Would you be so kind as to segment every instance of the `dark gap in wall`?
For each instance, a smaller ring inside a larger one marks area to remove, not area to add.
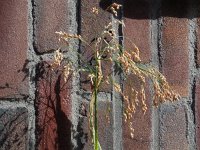
[[[153,1],[149,4],[150,6],[149,5],[150,9],[150,16],[149,14],[150,18],[157,18],[157,16],[161,16],[161,1],[159,0],[155,0]]]
[[[122,5],[122,6],[118,12],[118,15],[116,19],[120,20],[121,21],[122,21],[124,13],[123,15],[124,8],[123,10],[123,5],[124,7],[123,3],[124,4],[122,0],[115,0],[114,2],[118,3],[118,4]],[[118,29],[119,43],[121,45],[123,45],[123,39],[124,41],[123,36],[123,25],[121,24],[119,24]]]
[[[161,6],[162,12],[162,17],[169,17],[184,18],[189,18],[192,16],[188,16],[188,9],[190,1],[191,0],[162,0]],[[159,17],[159,16],[160,15],[156,16]]]
[[[161,44],[162,34],[161,36],[162,32],[162,18],[161,18],[159,19],[158,20],[158,25],[157,23],[158,32],[158,36],[157,34],[158,38],[157,36],[158,42],[157,41],[158,53],[158,64],[159,62],[158,66],[160,71],[162,72],[162,66],[163,68],[162,63],[163,63],[162,59],[163,61],[162,54],[162,50],[161,52],[162,48],[162,42]]]
[[[99,6],[104,10],[105,10],[114,2],[118,0],[116,0],[100,0]]]
[[[122,5],[122,6],[118,12],[118,15],[116,19],[119,19],[121,22],[124,16],[124,1],[122,0],[115,0],[115,2]],[[119,24],[118,28],[119,44],[123,46],[124,48],[124,40],[123,25],[121,24]],[[123,77],[122,71],[121,69],[119,76],[120,74],[120,79],[119,79],[121,83],[121,87],[123,91],[124,87],[122,83]],[[121,109],[123,109],[122,107]],[[123,101],[122,102],[123,104]]]
[[[190,18],[188,19],[199,17],[199,14],[188,15],[188,7],[190,4],[190,0],[162,0],[160,3],[162,4],[158,7],[163,10],[162,14],[158,13],[156,13],[156,15],[151,16],[146,12],[148,12],[146,8],[157,3],[159,1],[155,0],[125,0],[124,3],[124,17],[128,18],[137,19],[157,19],[161,17],[167,17],[186,18]],[[196,0],[194,5],[200,5],[200,2]]]
[[[77,30],[77,34],[80,35],[81,33],[81,0],[77,0],[76,7],[76,21],[78,25]],[[79,41],[79,43],[80,43],[80,42]],[[80,52],[80,49],[79,50]]]
[[[146,0],[127,0],[125,1],[124,2],[124,16],[125,18],[140,19],[145,19],[150,18],[148,8],[149,10],[150,2]]]
[[[119,40],[119,44],[123,46],[124,46],[123,39],[124,41],[123,34],[123,27],[120,23],[118,27]],[[118,19],[121,20],[121,18]]]
[[[32,8],[31,12],[32,14],[32,26],[33,32],[32,37],[33,41],[32,42],[33,48],[35,53],[38,54],[37,52],[38,50],[37,49],[35,37],[35,24],[36,20],[34,19],[36,19],[35,8],[36,7],[35,0],[31,0]]]
[[[191,108],[194,118],[194,125],[196,123],[196,119],[195,110],[195,100],[196,86],[196,79],[194,78],[192,87],[191,91],[192,89],[192,99]]]
[[[77,0],[76,7],[77,8],[76,11],[76,20],[78,25],[77,30],[77,34],[80,35],[81,35],[81,0]],[[78,54],[80,54],[81,54],[81,42],[79,39],[78,48]],[[81,61],[79,60],[81,60],[79,55],[78,56],[78,65],[80,65]],[[79,86],[81,86],[81,84],[79,81]]]

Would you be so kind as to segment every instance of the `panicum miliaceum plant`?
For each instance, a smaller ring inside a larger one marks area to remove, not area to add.
[[[131,50],[123,49],[123,46],[120,45],[116,32],[113,27],[111,22],[105,26],[103,31],[96,37],[94,46],[83,39],[82,36],[75,34],[69,34],[61,31],[56,33],[60,36],[59,40],[62,40],[68,44],[69,40],[78,39],[83,44],[93,50],[91,54],[94,61],[91,63],[82,62],[83,55],[80,53],[76,53],[79,57],[80,61],[79,67],[74,67],[70,60],[71,59],[64,58],[62,53],[60,49],[56,50],[55,55],[55,60],[52,65],[51,63],[52,69],[59,66],[63,61],[65,62],[63,71],[64,77],[66,81],[70,74],[86,73],[90,80],[91,90],[91,98],[89,106],[89,123],[94,150],[101,150],[98,135],[98,120],[97,113],[98,115],[97,106],[98,102],[97,96],[99,92],[100,87],[103,82],[112,85],[117,92],[122,96],[123,100],[123,110],[124,120],[129,127],[130,131],[130,135],[133,139],[134,133],[134,128],[133,130],[131,119],[137,108],[141,108],[145,114],[147,110],[145,91],[146,79],[149,78],[152,80],[154,86],[154,90],[153,105],[157,107],[161,103],[165,102],[166,100],[173,101],[179,99],[179,95],[173,92],[165,78],[159,71],[150,66],[142,64],[139,54],[139,50],[137,46],[133,44],[131,45],[133,46]],[[130,84],[131,96],[126,95],[122,90],[120,85],[113,80],[112,75],[105,75],[102,70],[102,63],[110,63],[118,67],[113,67],[113,72],[121,72],[125,78],[130,75],[137,77],[135,79],[140,82],[140,86],[139,90],[134,88]],[[121,5],[114,3],[107,8],[115,16],[117,16],[117,12]],[[92,13],[98,17],[99,11],[96,7],[91,9],[91,13]],[[118,23],[124,26],[123,22],[118,20]],[[109,41],[106,39],[110,39]]]

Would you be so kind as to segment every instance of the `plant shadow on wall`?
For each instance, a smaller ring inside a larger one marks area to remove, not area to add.
[[[72,149],[71,138],[71,134],[72,124],[70,120],[71,103],[69,100],[71,85],[70,87],[71,77],[65,82],[63,81],[62,74],[59,69],[62,68],[57,68],[56,70],[52,70],[50,66],[47,62],[42,62],[37,67],[37,89],[39,89],[36,94],[36,104],[35,102],[36,110],[36,126],[37,130],[36,131],[37,145],[39,149],[46,150],[54,150],[58,149],[61,150]]]
[[[2,109],[1,107],[0,112],[0,149],[3,150],[22,149],[26,149],[27,147],[26,143],[28,139],[28,113],[26,108],[17,108],[9,107],[11,108]]]
[[[13,98],[13,97],[17,99],[19,98],[22,99],[27,100],[29,96],[28,94],[24,94],[23,92],[24,91],[20,89],[20,86],[22,85],[17,86],[17,87],[12,84],[5,82],[3,86],[1,82],[0,87],[0,92],[5,93],[3,92],[7,93],[3,90],[8,90],[13,91],[9,94],[4,95],[6,96],[0,97],[2,99]],[[17,75],[18,73],[23,75],[23,79],[22,77],[21,83],[23,83],[27,81],[30,74],[29,71],[29,63],[31,62],[27,59],[26,59],[21,69],[18,69],[16,72]]]

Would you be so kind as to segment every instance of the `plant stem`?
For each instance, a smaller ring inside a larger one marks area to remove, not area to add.
[[[96,87],[97,84],[95,82],[95,88],[94,91],[95,96],[94,99],[95,97],[94,102],[94,122],[95,136],[95,150],[98,150],[98,129],[97,114],[97,101],[98,89],[97,88],[99,87]]]
[[[95,76],[94,91],[94,125],[95,135],[94,133],[95,137],[94,136],[95,144],[95,150],[98,150],[98,141],[99,143],[98,136],[98,122],[97,118],[98,120],[97,115],[98,115],[97,112],[97,107],[98,103],[97,100],[98,90],[99,84],[98,86],[99,72],[99,64],[98,55],[98,51],[96,51],[95,55],[96,63]]]

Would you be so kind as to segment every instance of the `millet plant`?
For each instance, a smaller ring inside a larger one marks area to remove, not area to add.
[[[129,127],[130,131],[130,135],[133,139],[134,133],[134,129],[133,129],[131,120],[133,116],[137,109],[143,109],[144,115],[147,110],[145,88],[146,84],[146,80],[151,79],[153,84],[154,90],[153,105],[157,107],[161,103],[167,101],[174,101],[178,99],[179,95],[174,92],[170,87],[164,76],[157,70],[153,67],[149,65],[144,65],[141,61],[140,56],[140,52],[137,46],[129,40],[132,45],[132,49],[126,49],[121,45],[119,43],[119,38],[114,28],[111,22],[106,25],[103,30],[94,40],[92,45],[90,41],[86,41],[80,35],[74,34],[69,34],[61,31],[59,32],[55,32],[59,35],[59,39],[69,44],[69,40],[79,40],[83,44],[90,49],[91,53],[92,62],[85,62],[83,58],[83,54],[77,52],[79,59],[79,66],[74,66],[70,59],[62,57],[64,56],[60,49],[55,51],[55,60],[51,65],[52,69],[58,67],[64,60],[64,67],[63,72],[64,76],[64,80],[67,80],[70,74],[77,75],[78,73],[82,73],[86,74],[89,79],[91,88],[91,99],[89,105],[89,121],[90,131],[92,139],[94,150],[101,150],[101,146],[99,142],[98,131],[98,94],[100,90],[100,86],[104,83],[112,85],[115,90],[122,96],[123,102],[123,116],[124,120]],[[113,77],[113,73],[108,74],[110,75],[105,75],[102,69],[102,63],[110,63],[114,65],[112,69],[114,73],[119,73],[123,75],[123,78],[125,81],[127,76],[133,75],[140,84],[138,89],[134,88],[131,84],[130,87],[131,95],[127,96],[123,90],[122,91],[121,85],[116,82]],[[121,5],[114,3],[107,8],[114,16],[117,16],[117,13],[121,6]],[[97,17],[98,19],[99,11],[96,7],[91,8],[91,13]],[[116,19],[116,23],[120,24],[125,27],[123,21]]]

